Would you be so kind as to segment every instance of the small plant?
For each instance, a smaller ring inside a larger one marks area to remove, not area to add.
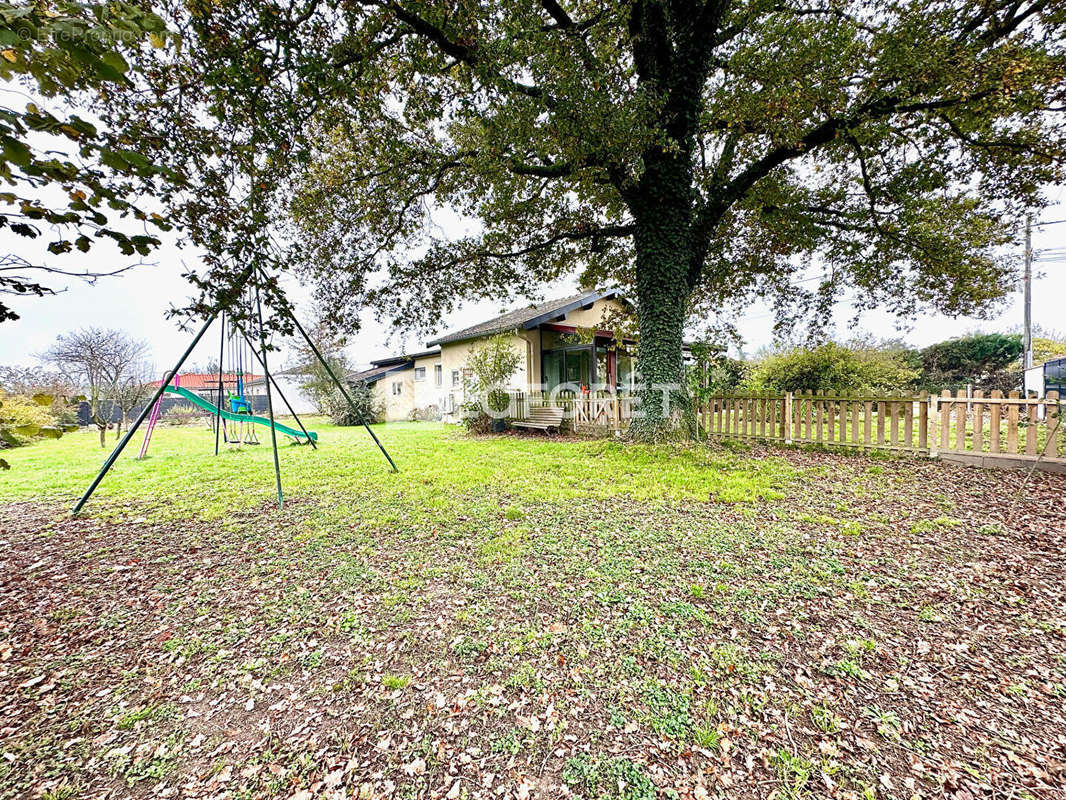
[[[491,746],[492,753],[504,753],[513,756],[518,754],[522,748],[521,733],[519,729],[515,728],[510,730],[494,739]]]
[[[645,688],[644,697],[650,709],[650,725],[657,732],[665,736],[676,737],[684,737],[692,726],[689,714],[691,702],[689,696],[678,692],[668,686],[655,682],[650,682]]]
[[[509,675],[505,683],[507,687],[516,689],[523,688],[538,692],[542,690],[543,684],[532,664],[524,661]]]
[[[41,795],[41,800],[71,800],[77,796],[79,792],[77,788],[65,783],[63,783],[52,789],[44,791]]]
[[[890,741],[897,742],[901,740],[902,722],[896,713],[892,711],[885,711],[875,707],[871,707],[868,711],[869,716],[873,719],[878,733],[884,738]]]
[[[721,733],[715,726],[709,726],[697,725],[692,728],[693,738],[697,745],[709,749],[716,749],[722,737]]]
[[[920,534],[933,533],[942,530],[946,530],[963,524],[960,520],[942,516],[934,519],[920,520],[914,523],[910,527],[910,533],[915,534]]]
[[[606,800],[655,800],[656,790],[654,785],[637,764],[624,757],[609,758],[580,755],[569,759],[563,769],[562,778],[567,785],[590,797]]]
[[[812,722],[818,730],[828,734],[836,734],[842,729],[842,718],[826,706],[813,706],[810,711]]]
[[[813,773],[814,767],[809,760],[796,756],[784,749],[779,749],[773,756],[772,761],[778,772],[783,784],[786,797],[798,797],[803,796],[805,788]]]
[[[918,617],[919,621],[926,622],[935,622],[940,620],[940,617],[932,606],[926,605],[921,608]]]
[[[382,678],[382,684],[386,689],[393,690],[402,690],[411,684],[412,680],[411,676],[403,676],[391,674],[385,674]]]
[[[833,676],[849,677],[855,679],[861,679],[865,677],[865,673],[855,659],[843,659],[833,664],[827,665],[825,668],[826,673]]]
[[[475,660],[483,654],[488,648],[488,642],[464,636],[452,645],[451,650],[458,659],[463,660]]]
[[[125,713],[117,720],[117,727],[121,730],[128,730],[140,727],[140,723],[147,723],[168,718],[176,714],[176,708],[172,703],[158,706],[148,705]]]

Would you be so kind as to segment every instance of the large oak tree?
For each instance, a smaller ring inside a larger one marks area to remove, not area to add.
[[[1063,179],[1066,3],[1061,0],[632,0],[484,0],[300,0],[250,3],[223,1],[157,8],[184,37],[184,50],[146,54],[144,70],[155,91],[122,99],[115,114],[140,114],[147,135],[166,142],[158,156],[202,180],[182,219],[196,240],[222,256],[196,278],[210,291],[224,285],[253,238],[257,259],[296,265],[318,282],[320,299],[340,321],[354,322],[356,310],[369,304],[400,324],[426,327],[465,298],[534,295],[547,282],[579,270],[586,284],[620,284],[637,302],[640,368],[647,384],[681,383],[683,329],[689,315],[734,307],[759,296],[771,299],[784,322],[825,309],[846,289],[861,307],[882,305],[896,312],[980,313],[1010,288],[1010,262],[997,257],[1018,214],[1042,204],[1041,187]],[[445,210],[470,223],[466,235],[445,236],[434,217]],[[795,281],[812,258],[828,266],[827,278],[813,287]],[[649,403],[642,433],[654,437],[673,424]],[[249,200],[230,201],[237,185]]]

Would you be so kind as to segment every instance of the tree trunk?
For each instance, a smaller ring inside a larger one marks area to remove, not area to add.
[[[690,171],[684,158],[674,158],[649,165],[641,184],[640,199],[634,203],[636,264],[637,311],[639,334],[637,359],[642,387],[639,393],[641,418],[634,420],[631,435],[639,441],[657,441],[674,438],[690,438],[695,434],[691,403],[685,388],[683,361],[683,332],[689,298],[688,267],[691,260],[691,232],[693,201]]]
[[[106,423],[101,425],[98,421],[99,439],[101,449],[102,448],[106,448],[106,432],[107,428]]]

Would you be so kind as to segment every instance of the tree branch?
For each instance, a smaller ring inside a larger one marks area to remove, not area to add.
[[[377,6],[390,11],[416,33],[434,43],[442,52],[471,67],[487,67],[476,44],[468,44],[450,38],[444,30],[413,11],[406,8],[394,0],[360,0],[363,4]],[[549,107],[554,107],[555,101],[538,86],[524,83],[507,77],[496,71],[492,71],[492,76],[499,84],[516,92],[542,101]]]

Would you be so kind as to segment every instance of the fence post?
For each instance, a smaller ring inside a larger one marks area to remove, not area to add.
[[[1041,454],[1045,457],[1058,458],[1058,449],[1059,427],[1061,422],[1059,404],[1059,393],[1055,391],[1048,391],[1044,399],[1044,417],[1046,428],[1046,441]]]
[[[930,457],[935,459],[938,455],[938,437],[935,432],[938,427],[939,415],[939,403],[936,395],[930,394],[926,400],[928,411],[927,410],[928,417],[934,420],[934,432],[932,436],[928,436],[928,431],[924,424],[922,429],[928,437],[928,448]]]
[[[793,417],[793,393],[790,391],[785,394],[784,408],[785,440],[787,444],[793,444],[792,415]]]

